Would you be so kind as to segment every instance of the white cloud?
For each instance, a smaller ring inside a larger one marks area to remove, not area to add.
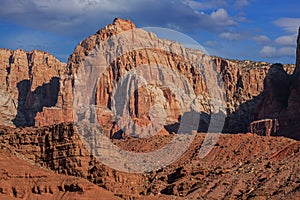
[[[276,55],[276,48],[271,46],[264,46],[262,50],[259,52],[262,57],[275,57]]]
[[[275,42],[280,45],[285,45],[296,46],[297,38],[297,34],[292,34],[294,35],[283,36],[279,36],[281,37],[276,38]]]
[[[237,40],[241,38],[241,35],[239,33],[225,32],[223,34],[222,32],[219,36],[222,38],[229,40]]]
[[[295,55],[295,48],[291,47],[282,47],[278,49],[274,47],[270,46],[264,46],[260,52],[258,53],[263,57],[267,58],[284,57],[294,57]]]
[[[198,2],[200,1],[190,0],[185,0],[181,2],[193,9],[198,10],[203,10],[212,9],[225,6],[227,5],[227,2],[224,0],[216,0],[204,1]]]
[[[270,38],[264,35],[259,35],[252,38],[252,39],[257,42],[261,44],[265,44],[270,42],[271,41]]]
[[[276,25],[283,28],[285,30],[289,32],[296,33],[300,25],[300,18],[281,18],[273,22]]]
[[[216,47],[222,45],[216,41],[206,41],[204,44],[204,46],[211,47]]]
[[[293,57],[294,57],[296,53],[296,49],[292,47],[283,47],[279,49],[278,48],[277,54],[278,56]]]
[[[224,25],[234,25],[235,23],[229,16],[228,12],[225,9],[221,8],[215,11],[210,14],[211,19],[217,23],[217,24]]]
[[[219,9],[211,13],[211,15],[210,15],[212,19],[217,20],[227,19],[229,16],[226,10],[222,8]]]
[[[162,27],[168,27],[169,24],[176,26],[178,30],[186,31],[200,29],[215,32],[227,31],[228,27],[237,24],[226,10],[219,6],[226,5],[226,1],[222,0],[204,1],[202,3],[191,0],[182,1],[178,0],[169,1],[137,0],[68,0],[1,0],[0,17],[7,19],[17,24],[39,30],[44,30],[60,34],[76,36],[85,36],[94,32],[99,28],[111,22],[116,17],[126,18],[131,20],[140,25],[148,25]],[[197,8],[212,9],[220,8],[210,13],[206,10],[201,10],[197,11],[193,6]]]

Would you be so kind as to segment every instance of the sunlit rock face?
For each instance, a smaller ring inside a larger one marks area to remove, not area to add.
[[[155,34],[139,29],[129,20],[115,19],[113,23],[106,26],[82,41],[70,56],[67,64],[61,63],[52,56],[44,52],[34,51],[27,53],[21,50],[12,51],[1,49],[1,77],[2,81],[0,102],[3,108],[1,114],[3,124],[19,126],[44,126],[77,120],[74,111],[75,99],[85,101],[95,106],[93,112],[96,116],[97,121],[112,137],[115,133],[126,132],[142,132],[146,135],[155,132],[162,135],[178,131],[180,124],[181,117],[190,112],[196,112],[200,117],[198,131],[206,131],[210,122],[210,113],[215,112],[224,112],[226,116],[223,132],[233,133],[247,132],[250,122],[275,115],[280,116],[280,110],[289,105],[291,112],[296,112],[288,102],[296,98],[293,90],[284,105],[278,105],[278,101],[274,100],[269,105],[270,97],[269,92],[277,90],[272,81],[278,76],[284,79],[280,87],[289,87],[292,83],[290,76],[294,69],[294,65],[286,65],[270,68],[271,64],[263,62],[241,61],[224,59],[206,55],[201,51],[188,49],[175,42],[158,38]],[[224,109],[214,110],[213,106],[212,95],[219,92],[214,91],[214,84],[224,94]],[[104,68],[100,68],[101,74],[86,68],[91,61]],[[87,93],[75,93],[77,84],[82,85]],[[143,81],[132,75],[134,73],[141,77],[147,77]],[[266,104],[273,108],[267,109]],[[296,69],[294,78],[298,73]]]
[[[35,117],[37,112],[41,112],[43,107],[49,107],[54,106],[58,103],[59,83],[60,74],[65,68],[66,64],[60,62],[53,56],[48,53],[36,50],[29,52],[19,49],[13,51],[6,49],[0,49],[0,108],[0,122],[2,125],[17,126],[31,126],[35,124]]]

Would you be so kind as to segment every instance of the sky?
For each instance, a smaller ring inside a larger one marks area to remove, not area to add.
[[[43,50],[52,54],[65,63],[78,43],[88,36],[93,34],[107,24],[112,23],[113,19],[117,17],[129,19],[135,23],[137,27],[155,27],[166,28],[178,31],[192,38],[204,47],[209,54],[231,59],[262,61],[274,63],[295,63],[296,40],[300,21],[300,0],[225,0],[174,0],[2,0],[0,8],[0,48],[16,49],[20,48],[29,51],[35,49]]]

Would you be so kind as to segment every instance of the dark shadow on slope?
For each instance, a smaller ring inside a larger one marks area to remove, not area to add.
[[[225,120],[225,124],[222,132],[225,133],[234,133],[232,134],[240,133],[244,133],[248,132],[248,127],[250,123],[256,119],[257,106],[261,100],[262,98],[262,94],[261,94],[257,96],[256,96],[252,99],[241,104],[236,110],[236,111],[227,116]]]
[[[58,99],[59,87],[59,77],[53,77],[49,83],[45,83],[41,86],[38,86],[35,91],[30,91],[31,85],[29,80],[25,80],[21,81],[17,84],[18,92],[18,102],[17,115],[13,121],[14,125],[18,127],[25,126],[34,126],[35,122],[34,119],[37,113],[42,111],[43,107],[51,107],[56,105]]]
[[[282,112],[286,109],[288,105],[288,101],[290,93],[290,89],[292,81],[292,76],[286,73],[282,65],[280,64],[273,64],[270,68],[267,75],[264,80],[264,90],[257,96],[252,99],[241,104],[236,110],[236,111],[227,116],[225,125],[223,131],[225,133],[245,133],[249,131],[249,127],[250,123],[257,120],[268,119],[279,119],[279,128],[277,132],[272,135],[280,135],[280,127],[283,123],[279,117],[281,112]]]
[[[181,116],[179,118],[177,123],[165,125],[164,128],[170,133],[176,133],[191,134],[193,130],[197,130],[197,132],[206,133],[209,129],[210,131],[211,132],[220,132],[221,129],[222,131],[223,126],[223,122],[222,122],[225,117],[225,114],[221,113],[214,113],[213,115],[214,119],[215,117],[214,124],[210,124],[212,116],[207,113],[203,112],[189,111],[191,112],[186,112]],[[220,120],[217,119],[219,118]]]

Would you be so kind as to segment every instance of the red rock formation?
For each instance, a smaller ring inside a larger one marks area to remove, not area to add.
[[[126,53],[110,64],[103,74],[96,89],[95,103],[99,122],[109,133],[114,120],[112,117],[111,102],[116,83],[122,77],[129,71],[135,69],[138,65],[158,63],[167,67],[185,76],[198,96],[191,108],[197,111],[209,114],[211,110],[209,100],[207,85],[203,77],[202,72],[198,71],[186,60],[178,55],[166,51],[149,49],[141,49]],[[249,124],[252,120],[259,98],[257,98],[264,88],[264,80],[270,67],[269,63],[245,61],[234,61],[218,58],[211,58],[215,61],[217,71],[220,73],[223,80],[227,101],[227,120],[224,128],[224,132],[246,132]],[[128,20],[116,19],[112,24],[108,25],[93,35],[84,40],[76,47],[74,52],[69,58],[67,70],[61,77],[60,92],[59,101],[55,109],[44,108],[45,112],[37,114],[36,121],[36,126],[42,126],[67,121],[72,121],[72,93],[73,91],[72,82],[79,69],[82,69],[86,58],[96,48],[102,45],[106,40],[126,31],[136,30],[135,25]],[[175,94],[165,88],[155,89],[152,87],[142,87],[135,91],[131,96],[129,102],[130,117],[134,123],[145,126],[149,125],[150,121],[149,111],[151,106],[159,99],[161,106],[165,108],[167,116],[167,124],[177,123],[179,117],[183,114],[178,101],[175,97]],[[163,44],[168,44],[173,45],[173,49],[178,49],[188,51],[179,45],[163,40],[158,39],[154,34],[143,32],[142,37],[152,39],[148,41],[155,41],[159,40]],[[283,66],[288,73],[294,70],[292,65]],[[119,44],[118,48],[121,48],[123,44]],[[118,45],[118,40],[114,42]],[[57,116],[57,120],[52,118]]]
[[[83,66],[86,58],[96,48],[115,35],[136,29],[134,24],[128,20],[115,19],[113,24],[108,25],[80,43],[70,57],[66,67],[49,54],[37,51],[27,53],[21,50],[13,51],[2,49],[0,55],[2,75],[0,79],[3,84],[0,89],[1,96],[0,101],[2,108],[0,114],[3,124],[31,125],[42,126],[73,121],[73,91],[74,77]],[[283,96],[276,93],[276,83],[272,80],[278,80],[278,84],[286,88],[286,81],[294,69],[293,65],[283,65],[284,70],[276,67],[269,72],[270,64],[262,62],[240,61],[229,60],[212,57],[223,80],[226,97],[226,112],[227,116],[224,131],[233,133],[246,132],[250,122],[256,119],[270,118],[285,106],[280,106],[273,96]],[[195,69],[188,60],[177,54],[163,50],[151,49],[138,49],[124,54],[110,64],[98,82],[96,89],[95,103],[98,120],[105,130],[110,131],[115,120],[112,113],[111,103],[113,92],[116,88],[116,83],[128,72],[141,65],[161,64],[185,77],[188,81],[197,96],[191,106],[194,111],[210,114],[211,108],[206,81],[203,76],[203,72]],[[160,83],[156,82],[151,86],[141,87],[128,96],[130,117],[132,121],[142,127],[151,126],[150,121],[151,107],[158,104],[159,110],[166,110],[166,125],[178,124],[178,120],[183,114],[182,107],[175,93],[166,87],[156,86]],[[159,41],[166,46],[170,45],[174,52],[183,50],[192,55],[198,52],[185,49],[178,44],[156,38],[154,34],[141,31],[140,35],[144,38],[150,38],[150,41]],[[290,123],[287,117],[282,117],[284,124]],[[119,44],[115,41],[118,48],[124,48],[126,44]],[[162,71],[155,74],[160,76],[168,72]],[[59,90],[56,95],[56,88],[59,77]],[[204,120],[204,127],[209,123],[209,118]],[[114,132],[118,132],[118,126],[114,126]],[[144,75],[152,74],[147,69]],[[257,106],[260,101],[258,113],[256,113]],[[289,113],[295,112],[295,106]],[[273,109],[265,109],[267,105]],[[162,128],[163,135],[167,131]],[[265,90],[266,95],[261,94]],[[289,90],[279,90],[284,92]]]
[[[0,123],[13,126],[34,125],[34,118],[36,113],[42,110],[42,106],[54,106],[57,101],[57,96],[59,84],[59,78],[66,65],[61,63],[53,56],[47,53],[35,50],[28,53],[20,49],[13,51],[5,49],[0,49],[0,83],[1,81],[0,90],[1,95],[0,100]]]
[[[282,85],[279,87],[283,87],[287,84],[280,82],[283,78],[285,82],[289,79],[289,75],[294,71],[294,65],[274,66],[272,68],[271,64],[264,62],[240,61],[233,61],[216,58],[217,68],[223,79],[226,96],[227,106],[227,118],[223,132],[236,133],[247,132],[249,124],[253,120],[273,117],[261,112],[266,111],[271,105],[270,101],[273,99],[267,91],[272,91],[277,94],[281,92],[285,94],[286,90],[277,90],[276,84]],[[261,103],[263,98],[265,103]],[[271,99],[267,103],[266,99]],[[258,110],[260,114],[256,114]],[[272,104],[275,104],[276,99]]]
[[[127,72],[137,67],[137,66],[158,64],[169,67],[170,69],[185,75],[185,76],[195,91],[195,95],[207,93],[207,89],[200,71],[195,69],[191,70],[191,64],[186,60],[177,55],[158,49],[137,49],[120,56],[117,61],[113,61],[103,74],[96,89],[96,96],[95,103],[98,107],[97,109],[98,119],[104,127],[111,128],[113,120],[112,118],[110,101],[112,100],[113,91],[116,87],[117,81]],[[152,83],[152,86],[141,87],[132,94],[129,98],[129,107],[130,117],[133,123],[143,126],[149,125],[150,118],[149,111],[151,106],[153,106],[155,101],[160,102],[161,107],[166,109],[167,119],[167,123],[177,123],[178,119],[183,113],[180,109],[179,101],[175,98],[175,94],[166,88],[162,88],[160,82],[165,82],[169,79],[164,77],[164,72],[158,71],[153,76],[157,76],[165,78]],[[63,101],[62,105],[56,106],[62,108],[67,115],[71,117],[71,113],[66,110],[72,109],[72,80],[74,83],[74,77],[83,66],[88,54],[98,47],[100,42],[105,43],[103,42],[115,35],[126,31],[135,29],[134,24],[127,20],[115,19],[114,23],[103,28],[94,35],[89,37],[80,43],[76,48],[74,52],[69,59],[67,69],[67,73],[62,77],[60,94]],[[140,31],[138,37],[144,37],[145,41],[154,42],[158,40],[166,46],[171,45],[172,47],[180,50],[182,47],[172,42],[158,39],[154,34],[149,34],[144,31]],[[52,123],[51,117],[55,117],[52,110],[47,113],[38,114],[36,121],[36,125],[48,125]],[[151,74],[152,72],[145,70],[140,72],[146,74]],[[63,118],[68,120],[71,118],[65,116]],[[130,88],[125,88],[124,90],[130,91]],[[50,120],[43,120],[44,117]],[[127,36],[124,35],[125,41]],[[175,75],[170,75],[176,78]],[[50,109],[45,108],[45,111]]]
[[[14,155],[0,148],[1,157],[0,158],[0,198],[3,199],[64,199],[99,199],[105,200],[112,199],[121,199],[114,196],[114,194],[99,187],[82,178],[73,177],[64,175],[60,175],[43,168],[37,166],[32,162],[23,159],[21,155]]]
[[[263,137],[252,134],[221,134],[217,144],[205,158],[199,158],[198,153],[206,134],[198,134],[188,150],[182,156],[179,160],[159,170],[148,173],[140,174],[126,173],[112,169],[94,158],[84,148],[76,131],[71,124],[61,124],[49,127],[31,128],[32,127],[14,129],[0,126],[0,141],[1,145],[0,170],[0,199],[4,198],[11,194],[22,198],[24,194],[29,194],[33,198],[52,198],[56,199],[54,195],[75,195],[83,199],[86,195],[93,199],[98,197],[93,191],[98,191],[105,195],[110,195],[101,188],[96,189],[94,185],[90,184],[82,179],[87,179],[91,182],[112,192],[123,199],[141,199],[145,198],[154,199],[159,198],[159,194],[165,194],[165,198],[172,199],[183,197],[183,199],[197,199],[202,198],[211,199],[226,198],[224,199],[249,198],[278,199],[284,196],[290,199],[299,196],[299,184],[300,176],[299,172],[300,168],[300,146],[299,142],[283,137]],[[136,138],[127,138],[123,140],[113,140],[114,144],[127,151],[144,152],[153,152],[172,140],[173,136],[156,136],[144,139]],[[81,177],[80,179],[69,176],[54,174],[50,171],[45,172],[45,167],[61,174],[66,174]],[[21,159],[17,159],[12,154],[17,155]],[[82,188],[83,193],[79,192]]]

